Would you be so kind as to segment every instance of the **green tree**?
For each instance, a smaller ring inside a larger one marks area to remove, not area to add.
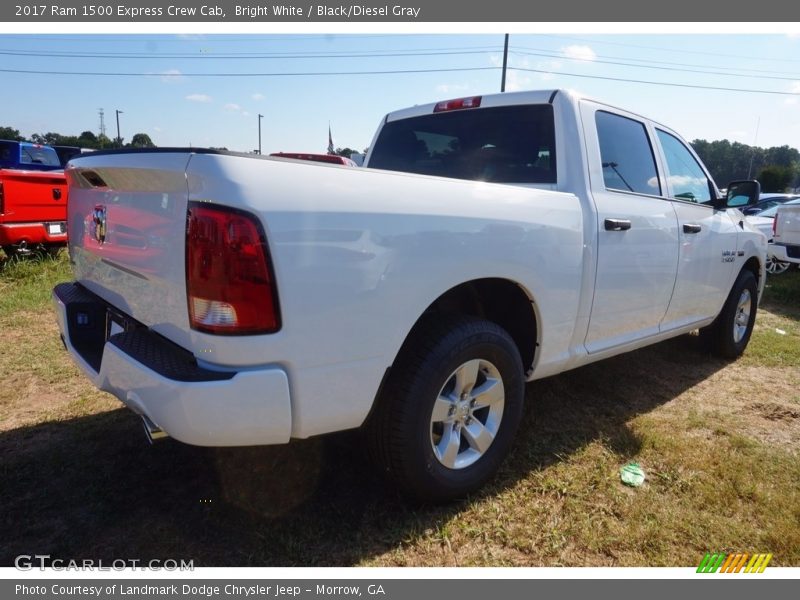
[[[338,148],[334,151],[334,155],[340,156],[348,158],[354,153],[359,151],[346,147],[344,148]]]
[[[150,137],[145,133],[137,133],[132,137],[131,141],[128,145],[128,147],[137,148],[151,148],[156,146],[152,141]]]
[[[64,137],[59,134],[54,132],[48,132],[43,134],[37,133],[32,134],[31,141],[37,144],[50,145],[59,144],[62,137]]]
[[[725,140],[720,140],[709,142],[705,140],[693,140],[692,146],[710,171],[718,185],[725,186],[729,182],[734,180],[751,179],[767,167],[775,166],[789,168],[796,179],[798,172],[794,164],[800,162],[800,152],[796,149],[786,145],[778,147],[762,148]]]
[[[757,178],[761,185],[762,192],[775,192],[780,193],[785,191],[793,181],[795,174],[791,168],[779,165],[769,165],[761,170]]]
[[[4,127],[0,127],[0,139],[14,141],[24,141],[24,137],[20,134],[19,130],[9,127],[2,126]]]
[[[112,148],[114,143],[109,137],[104,134],[100,134],[97,138],[97,142],[98,146],[97,147],[102,149],[105,148]]]
[[[78,138],[81,147],[92,148],[99,148],[99,144],[98,137],[91,131],[86,131],[82,132]]]

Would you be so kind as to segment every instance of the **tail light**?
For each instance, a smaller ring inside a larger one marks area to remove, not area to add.
[[[772,229],[773,237],[775,236],[776,232],[778,217],[777,212],[775,216],[773,219],[772,225]]]
[[[443,112],[473,108],[479,108],[481,105],[482,96],[475,96],[438,102],[434,107],[433,111],[434,113]]]
[[[190,324],[193,329],[209,333],[227,335],[242,335],[271,333],[280,329],[280,318],[276,288],[266,238],[260,223],[251,213],[211,204],[190,203],[188,211],[186,261],[187,296]]]

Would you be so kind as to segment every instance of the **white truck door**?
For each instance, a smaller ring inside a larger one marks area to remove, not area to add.
[[[665,331],[698,322],[718,314],[727,296],[733,281],[737,260],[738,221],[724,210],[714,210],[710,203],[716,191],[708,175],[695,155],[684,142],[674,135],[660,128],[656,128],[656,135],[663,157],[668,196],[673,200],[679,223],[680,251],[676,284],[667,314],[660,328]]]
[[[667,311],[675,283],[679,249],[678,221],[672,202],[664,197],[664,182],[659,178],[652,140],[653,131],[644,120],[624,112],[586,101],[581,101],[581,113],[587,148],[590,184],[598,216],[596,281],[589,325],[584,345],[589,353],[595,353],[659,333],[659,326]]]

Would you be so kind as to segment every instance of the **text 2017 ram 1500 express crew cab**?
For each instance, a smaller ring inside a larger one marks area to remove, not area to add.
[[[141,415],[149,432],[204,446],[274,444],[360,426],[375,458],[407,495],[437,501],[460,497],[485,483],[508,452],[521,416],[524,383],[701,328],[716,353],[733,359],[744,351],[750,337],[763,284],[766,241],[735,208],[757,200],[756,182],[735,182],[724,199],[691,148],[673,130],[635,114],[561,91],[493,95],[420,106],[387,115],[374,141],[366,170],[193,149],[96,154],[74,159],[66,171],[70,182],[69,239],[75,281],[54,288],[55,309],[65,346],[92,381]]]

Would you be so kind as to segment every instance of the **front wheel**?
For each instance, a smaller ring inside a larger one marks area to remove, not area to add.
[[[755,321],[757,309],[758,287],[755,275],[749,270],[743,270],[738,276],[720,313],[713,323],[700,332],[712,352],[724,358],[734,359],[740,356],[746,348],[752,333]]]
[[[524,391],[523,369],[519,351],[507,332],[492,322],[466,317],[422,322],[398,358],[367,427],[373,455],[401,491],[419,501],[441,502],[463,497],[479,488],[491,478],[508,452],[521,419]]]

